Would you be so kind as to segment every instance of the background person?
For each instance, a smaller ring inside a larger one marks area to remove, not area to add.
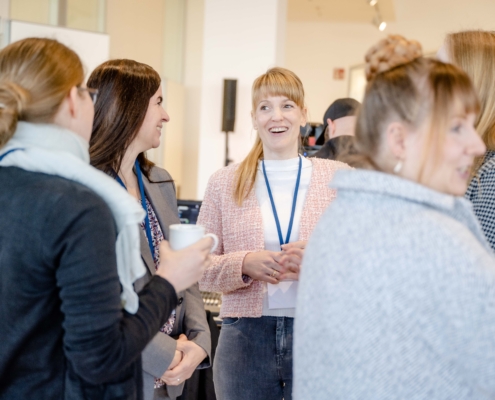
[[[296,276],[280,274],[281,248],[285,251],[295,247],[302,250],[318,219],[328,205],[335,197],[335,192],[327,187],[336,170],[347,168],[345,164],[329,160],[307,159],[299,155],[300,127],[306,125],[306,109],[304,105],[304,91],[301,81],[293,72],[282,68],[272,68],[255,80],[252,90],[252,121],[258,135],[255,145],[244,161],[221,169],[210,178],[197,223],[219,236],[219,244],[211,268],[207,269],[200,283],[202,290],[223,293],[221,315],[223,322],[214,363],[214,381],[218,400],[269,399],[292,399],[292,335],[297,282],[283,280]]]
[[[89,78],[88,85],[99,90],[99,99],[95,106],[95,116],[90,151],[92,165],[117,179],[141,205],[144,200],[149,223],[149,233],[153,241],[149,242],[147,222],[141,223],[141,254],[147,268],[146,275],[134,285],[139,292],[156,272],[160,262],[159,243],[168,237],[168,225],[179,223],[175,186],[168,172],[156,166],[146,158],[145,151],[159,146],[162,126],[170,120],[162,104],[163,100],[161,80],[157,72],[147,65],[130,60],[113,60],[104,63],[95,69]],[[210,366],[209,358],[211,347],[210,333],[206,318],[203,301],[198,288],[196,284],[185,291],[178,293],[179,301],[177,308],[171,313],[170,317],[143,352],[144,391],[146,399],[174,399],[181,395],[185,380],[189,378],[197,367],[205,368]]]
[[[350,98],[342,98],[334,101],[327,109],[323,117],[325,142],[320,150],[313,155],[313,157],[329,159],[335,160],[339,160],[341,155],[354,153],[352,149],[354,141],[354,136],[356,120],[356,115],[360,107],[360,103],[354,99]]]
[[[481,109],[475,123],[476,128],[486,146],[487,150],[485,154],[476,161],[474,172],[474,176],[465,195],[473,204],[474,211],[491,246],[495,251],[495,32],[479,31],[465,31],[447,35],[444,45],[439,52],[439,58],[446,62],[451,62],[460,67],[469,75],[478,94],[481,105]]]
[[[456,66],[421,57],[420,44],[395,35],[379,42],[365,55],[368,85],[356,129],[357,148],[361,155],[363,169],[338,172],[330,185],[339,193],[318,224],[308,244],[302,268],[295,329],[295,398],[300,399],[459,399],[494,399],[495,390],[495,259],[468,202],[462,197],[469,182],[471,164],[486,148],[473,127],[479,107],[475,91],[467,75]],[[328,236],[337,230],[339,235]]]
[[[90,138],[94,111],[91,97],[97,93],[85,86],[83,69],[77,54],[63,45],[50,39],[25,39],[0,50],[0,206],[2,210],[0,221],[0,399],[142,399],[141,352],[164,323],[177,303],[176,291],[184,290],[198,279],[207,260],[211,241],[206,239],[183,251],[173,252],[164,244],[157,275],[151,279],[138,296],[132,289],[132,281],[144,271],[138,248],[138,223],[145,214],[115,181],[89,165],[88,142]]]

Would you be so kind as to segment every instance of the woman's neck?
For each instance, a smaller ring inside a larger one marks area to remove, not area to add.
[[[139,190],[137,178],[133,170],[134,165],[137,158],[139,154],[130,147],[129,147],[123,157],[120,169],[118,172],[118,174],[123,181],[125,185],[128,192],[136,198],[139,199]]]
[[[274,151],[266,148],[266,146],[263,146],[263,158],[266,160],[285,160],[294,158],[298,157],[298,148],[287,149],[279,151]]]

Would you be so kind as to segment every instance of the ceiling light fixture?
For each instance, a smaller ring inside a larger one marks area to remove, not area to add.
[[[378,4],[378,0],[368,0],[370,5],[373,6],[375,11],[375,15],[372,20],[372,24],[376,26],[380,31],[384,31],[386,29],[387,25],[387,24],[383,19],[380,12]]]

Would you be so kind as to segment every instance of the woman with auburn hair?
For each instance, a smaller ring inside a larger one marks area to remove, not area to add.
[[[228,166],[215,173],[210,179],[197,222],[218,236],[219,244],[212,259],[214,263],[206,271],[200,283],[202,290],[224,293],[220,315],[223,320],[214,366],[215,391],[219,400],[268,399],[292,399],[292,334],[297,288],[297,274],[282,274],[280,265],[285,254],[285,262],[299,264],[305,244],[321,214],[336,195],[327,186],[336,170],[348,168],[347,164],[323,159],[306,159],[299,154],[300,127],[306,125],[306,113],[303,84],[294,73],[282,68],[272,68],[255,80],[252,89],[252,123],[258,134],[255,145],[242,163]]]
[[[486,153],[477,160],[474,171],[474,175],[465,196],[473,203],[474,211],[491,246],[495,251],[495,89],[495,32],[481,31],[464,31],[447,35],[444,45],[439,51],[438,56],[442,61],[451,62],[464,70],[471,79],[478,95],[480,100],[480,110],[475,123],[475,127],[485,143],[487,149]]]
[[[419,43],[394,34],[381,41],[366,53],[367,89],[357,121],[356,146],[362,170],[339,171],[330,185],[339,193],[318,224],[307,247],[302,269],[295,330],[295,398],[300,399],[457,399],[494,399],[495,392],[495,258],[468,201],[462,197],[469,183],[470,169],[476,158],[484,153],[485,146],[473,127],[480,107],[468,75],[455,66],[423,57]],[[339,232],[329,240],[328,232]]]
[[[168,225],[179,223],[175,186],[168,172],[156,166],[146,158],[146,151],[159,146],[162,126],[170,120],[162,104],[163,100],[161,80],[157,72],[149,66],[135,61],[123,59],[107,61],[94,70],[88,80],[88,84],[99,91],[99,99],[95,105],[95,116],[90,146],[91,164],[108,174],[122,185],[146,211],[147,216],[140,229],[141,255],[147,268],[146,275],[134,284],[138,293],[156,273],[160,262],[159,243],[168,237]],[[210,366],[209,358],[211,346],[210,334],[203,303],[198,287],[195,285],[178,294],[179,301],[169,318],[143,352],[143,370],[145,399],[175,399],[181,395],[185,382],[197,368],[205,368]]]
[[[0,398],[5,399],[143,399],[141,353],[177,304],[177,293],[195,283],[207,263],[210,243],[207,239],[183,251],[172,252],[166,245],[162,246],[162,258],[156,274],[138,295],[133,289],[132,283],[146,272],[139,251],[138,224],[145,214],[131,197],[111,178],[90,166],[88,150],[97,90],[85,86],[82,63],[76,53],[55,40],[31,38],[13,43],[0,51],[0,206],[3,214],[0,220]]]

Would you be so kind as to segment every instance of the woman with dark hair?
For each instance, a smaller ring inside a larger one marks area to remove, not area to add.
[[[177,293],[196,282],[207,262],[210,240],[206,239],[183,251],[172,252],[163,244],[162,257],[157,273],[137,296],[131,284],[146,272],[140,256],[138,223],[144,218],[144,212],[114,180],[90,166],[88,150],[94,111],[93,104],[97,91],[85,86],[83,67],[77,54],[55,40],[31,38],[11,44],[0,51],[0,203],[0,385],[0,399],[96,400],[109,399],[134,400],[143,398],[142,385],[141,353],[177,304]]]
[[[159,146],[162,125],[170,120],[162,105],[163,100],[161,82],[158,73],[147,65],[130,60],[111,60],[97,67],[89,77],[88,84],[100,92],[95,107],[95,116],[90,147],[91,164],[113,177],[142,205],[148,216],[141,225],[141,255],[147,267],[147,274],[135,284],[136,290],[140,290],[155,273],[160,261],[159,243],[168,237],[168,225],[179,223],[174,183],[167,171],[156,166],[146,158],[145,151]],[[197,284],[187,290],[178,294],[179,304],[143,353],[144,390],[146,399],[174,399],[182,393],[184,381],[190,377],[196,368],[210,367],[209,356],[211,345],[209,328],[207,323],[202,299]]]

